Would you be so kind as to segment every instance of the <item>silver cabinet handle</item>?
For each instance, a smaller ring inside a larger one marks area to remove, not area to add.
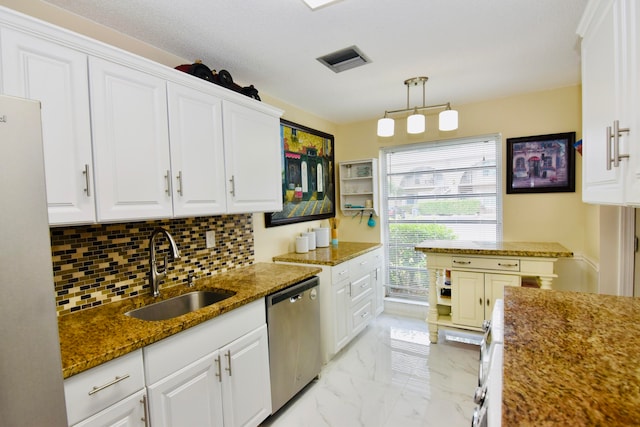
[[[218,377],[220,383],[221,382],[222,382],[221,363],[221,358],[218,354],[218,357],[216,357],[215,361],[217,364],[218,369],[215,375]]]
[[[231,361],[231,357],[230,350],[228,350],[225,356],[227,357],[227,359],[228,367],[224,369],[228,371],[229,376],[232,376]]]
[[[87,197],[91,197],[90,188],[90,187],[89,166],[90,165],[86,164],[85,165],[83,172],[82,172],[85,178],[85,187],[84,192],[86,193]]]
[[[231,185],[231,187],[230,194],[235,197],[235,182],[234,177],[233,175],[229,181]]]
[[[364,312],[361,316],[361,318],[364,318],[368,316],[369,314],[369,312]]]
[[[171,171],[167,170],[165,175],[164,176],[166,183],[166,188],[165,190],[166,194],[170,196],[171,194],[171,183],[170,172]]]
[[[103,385],[99,386],[94,386],[92,390],[87,393],[90,395],[92,395],[107,388],[116,384],[130,377],[129,373],[122,376],[116,376],[115,379]]]
[[[182,175],[182,171],[179,171],[177,176],[178,186],[177,193],[181,196],[183,196],[183,190]]]
[[[629,158],[629,154],[620,154],[619,150],[620,146],[620,142],[619,139],[623,132],[629,134],[630,130],[629,128],[619,128],[619,120],[613,120],[613,131],[609,125],[606,129],[606,138],[607,162],[606,169],[611,170],[611,165],[613,162],[613,167],[618,167],[621,159]]]
[[[466,265],[468,265],[472,263],[469,261],[463,261],[453,260],[454,265],[455,264]]]
[[[516,267],[519,265],[516,263],[498,263],[498,266],[505,267]]]
[[[144,415],[141,421],[143,421],[145,427],[148,427],[148,421],[149,417],[148,412],[147,398],[145,393],[140,402],[143,406],[143,411]]]

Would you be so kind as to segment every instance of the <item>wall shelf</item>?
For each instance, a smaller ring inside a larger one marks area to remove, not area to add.
[[[340,207],[344,216],[351,216],[362,211],[372,214],[379,216],[378,175],[377,159],[365,159],[340,162],[339,167],[340,199]]]

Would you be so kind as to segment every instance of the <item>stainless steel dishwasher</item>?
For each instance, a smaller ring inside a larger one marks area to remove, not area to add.
[[[272,400],[272,415],[319,374],[321,367],[319,281],[318,277],[312,277],[282,290],[266,298],[271,386]]]

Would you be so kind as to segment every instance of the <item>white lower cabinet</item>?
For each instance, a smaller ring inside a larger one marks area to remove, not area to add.
[[[143,426],[145,421],[144,410],[144,376],[142,351],[138,350],[66,379],[64,383],[66,405],[69,425],[88,426]]]
[[[271,400],[266,319],[264,299],[252,303],[144,348],[146,379],[147,383],[150,425],[154,427],[185,426],[256,426],[271,414]]]
[[[206,427],[223,426],[221,390],[219,382],[219,367],[216,363],[218,356],[216,352],[206,356],[153,384],[148,387],[151,424],[155,427],[189,425]]]
[[[147,427],[145,408],[146,400],[146,395],[143,389],[133,395],[128,397],[117,403],[79,423],[75,424],[74,427],[138,427],[142,426]]]
[[[271,414],[271,392],[265,303],[263,298],[215,318],[67,379],[64,384],[69,426],[136,426],[155,427],[210,426],[223,427],[257,426]]]

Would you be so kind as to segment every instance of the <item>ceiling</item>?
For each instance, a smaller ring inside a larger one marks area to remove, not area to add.
[[[427,76],[426,105],[451,102],[452,106],[578,84],[580,80],[579,40],[575,31],[588,0],[341,0],[313,11],[301,0],[116,0],[46,0],[51,3],[191,61],[198,59],[212,69],[229,71],[235,82],[243,86],[253,84],[260,92],[338,124],[380,118],[386,110],[403,109],[407,104],[407,90],[403,80],[418,76]],[[366,65],[335,74],[315,58],[355,44],[371,61]],[[422,105],[422,89],[413,87],[411,91],[410,106]]]

